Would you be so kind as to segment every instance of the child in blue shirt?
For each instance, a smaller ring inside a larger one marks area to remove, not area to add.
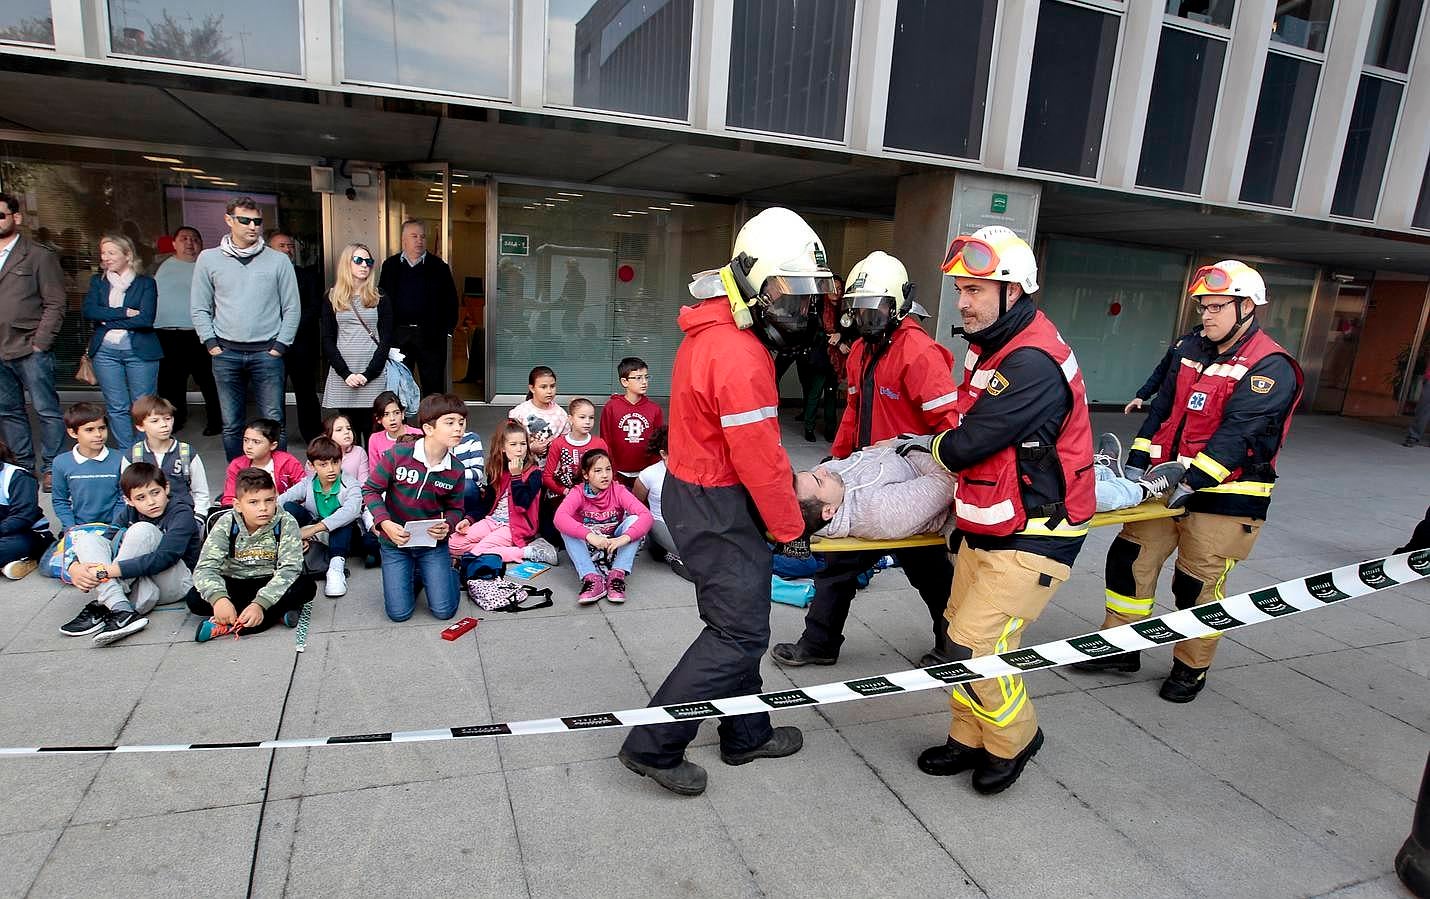
[[[110,526],[124,509],[124,502],[119,486],[119,478],[124,461],[120,453],[107,447],[108,431],[103,405],[87,402],[72,404],[63,417],[68,435],[76,442],[71,452],[58,454],[53,463],[53,508],[64,536],[77,526],[96,524]],[[42,573],[50,574],[52,549],[41,562]]]
[[[0,439],[0,563],[5,579],[18,580],[34,571],[44,550],[54,542],[46,517],[38,502],[39,485],[33,473],[19,466],[7,445]]]

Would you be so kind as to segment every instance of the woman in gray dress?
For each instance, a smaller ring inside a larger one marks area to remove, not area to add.
[[[321,401],[326,410],[342,412],[349,420],[359,441],[365,443],[372,426],[370,409],[374,399],[387,388],[384,370],[394,338],[393,302],[380,294],[374,272],[374,256],[364,244],[349,244],[339,258],[336,283],[321,310],[320,331],[324,353],[330,367]]]

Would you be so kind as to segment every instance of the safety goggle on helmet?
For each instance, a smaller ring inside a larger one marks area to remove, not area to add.
[[[1193,275],[1189,293],[1192,298],[1207,296],[1222,296],[1248,298],[1257,306],[1267,304],[1265,282],[1254,269],[1237,260],[1225,260],[1212,265],[1200,267]]]
[[[959,235],[951,243],[941,266],[944,275],[968,277],[1019,284],[1027,294],[1038,291],[1036,260],[1029,245],[1009,228],[1002,226],[987,226],[970,235]]]

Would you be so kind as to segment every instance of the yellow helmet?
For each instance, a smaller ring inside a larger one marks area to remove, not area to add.
[[[1256,306],[1265,305],[1267,301],[1264,280],[1256,270],[1237,260],[1224,260],[1213,265],[1200,267],[1193,277],[1190,293],[1191,297],[1210,296],[1227,296],[1251,299]]]

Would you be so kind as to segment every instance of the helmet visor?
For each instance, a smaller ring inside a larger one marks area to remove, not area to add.
[[[964,274],[975,277],[981,277],[992,273],[996,270],[999,260],[998,254],[990,244],[979,238],[968,236],[959,236],[951,243],[941,268],[944,273],[953,275]],[[956,267],[962,271],[955,271]]]
[[[832,277],[806,276],[782,276],[767,277],[761,289],[761,293],[772,306],[784,298],[794,296],[805,296],[811,300],[830,295],[839,296],[839,286],[837,280]]]
[[[861,336],[869,338],[877,338],[882,336],[893,322],[895,307],[894,299],[888,297],[858,297],[852,303],[854,323]]]

